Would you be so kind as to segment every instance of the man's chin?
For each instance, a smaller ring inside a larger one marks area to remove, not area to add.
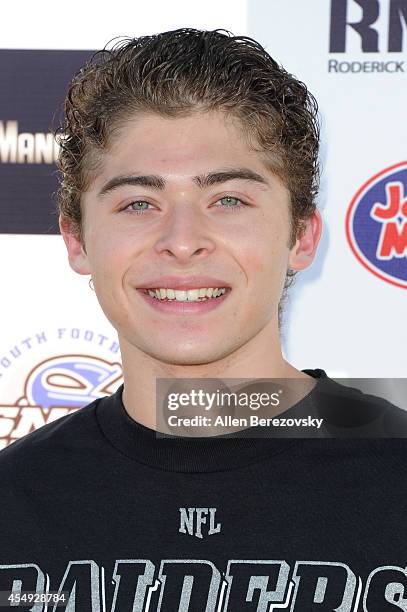
[[[213,350],[212,351],[199,349],[190,347],[187,349],[179,347],[175,350],[165,350],[159,351],[156,346],[149,353],[155,360],[168,365],[188,367],[189,366],[194,366],[198,367],[213,364],[223,357]]]
[[[146,345],[141,350],[148,356],[158,362],[171,366],[181,366],[186,367],[191,366],[204,366],[218,362],[225,357],[225,346],[222,351],[219,351],[221,344],[211,347],[205,347],[197,345],[193,346],[180,343],[178,346],[164,347],[150,346]]]

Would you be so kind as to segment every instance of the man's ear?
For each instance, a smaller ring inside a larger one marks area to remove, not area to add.
[[[317,248],[321,235],[323,222],[320,212],[316,209],[310,218],[303,222],[304,228],[302,233],[289,253],[288,267],[294,270],[302,270],[310,266],[315,256]]]
[[[91,273],[87,255],[84,250],[79,237],[77,233],[74,232],[72,222],[68,219],[64,218],[60,214],[59,219],[59,227],[67,249],[69,263],[72,269],[79,274],[87,275]]]

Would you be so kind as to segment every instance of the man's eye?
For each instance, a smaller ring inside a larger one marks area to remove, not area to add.
[[[227,209],[238,210],[243,208],[247,205],[240,199],[236,197],[232,196],[225,196],[216,201],[223,203],[216,207]],[[132,213],[141,214],[149,210],[147,207],[151,206],[149,202],[145,201],[133,201],[128,204],[123,210],[130,210]]]
[[[148,209],[144,208],[141,208],[140,204],[141,205],[145,205],[150,206],[150,203],[146,201],[133,201],[128,204],[123,210],[126,210],[134,206],[136,207],[131,209],[131,212],[135,212],[137,214],[141,214],[146,210]]]
[[[227,205],[219,206],[220,208],[235,209],[240,209],[245,207],[246,205],[242,200],[236,197],[232,196],[225,196],[221,198],[217,201],[220,202],[225,201]],[[234,203],[236,202],[240,203],[237,205]]]

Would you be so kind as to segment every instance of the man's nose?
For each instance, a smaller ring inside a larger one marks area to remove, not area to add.
[[[187,260],[192,256],[208,254],[214,250],[215,244],[213,233],[210,228],[208,216],[192,201],[184,201],[173,205],[160,234],[155,246],[156,251],[160,254],[166,254],[181,260]]]

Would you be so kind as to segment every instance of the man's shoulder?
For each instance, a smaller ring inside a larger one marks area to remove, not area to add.
[[[353,430],[356,438],[359,434],[364,437],[407,438],[407,410],[399,405],[394,404],[384,397],[371,393],[371,385],[365,384],[356,387],[350,384],[336,381],[327,377],[319,387],[315,398],[319,414],[323,417],[326,425],[333,430],[347,432]],[[368,379],[363,379],[363,383],[368,383]],[[362,383],[362,378],[356,381]]]
[[[88,444],[97,424],[95,413],[98,404],[104,398],[98,398],[89,404],[42,426],[35,430],[16,440],[0,451],[0,475],[4,473],[13,466],[28,465],[30,461],[39,460],[45,462],[48,457],[68,452],[72,452],[86,442]]]

